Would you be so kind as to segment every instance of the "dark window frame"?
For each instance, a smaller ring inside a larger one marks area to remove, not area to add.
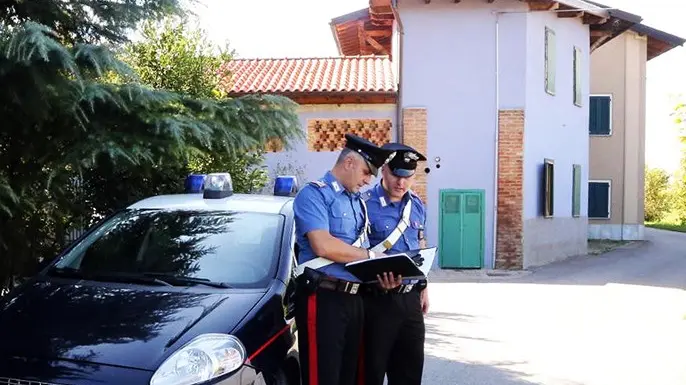
[[[544,159],[542,174],[542,215],[546,218],[552,218],[554,215],[554,160],[547,158]]]

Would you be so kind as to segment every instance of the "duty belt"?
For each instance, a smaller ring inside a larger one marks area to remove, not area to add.
[[[329,290],[351,294],[353,295],[358,294],[361,284],[353,282],[341,280],[332,279],[324,278],[319,282],[319,287]]]
[[[398,287],[388,290],[379,287],[376,283],[367,285],[366,290],[367,293],[380,295],[395,294],[406,294],[411,292],[418,286],[415,284],[403,284]]]

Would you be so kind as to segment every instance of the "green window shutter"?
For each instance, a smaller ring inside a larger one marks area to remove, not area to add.
[[[545,30],[545,78],[545,91],[554,95],[555,93],[555,84],[556,54],[556,36],[554,31],[546,27]]]
[[[576,217],[580,216],[580,199],[581,191],[580,187],[581,177],[581,166],[577,164],[573,165],[573,185],[572,208],[572,216]]]
[[[574,71],[573,75],[574,85],[574,104],[578,106],[582,105],[582,99],[581,64],[581,51],[578,47],[574,47],[573,55],[573,67]]]
[[[581,177],[581,166],[576,163],[573,167],[573,193],[572,212],[572,216],[576,217],[580,216],[580,199],[581,191],[580,187]]]
[[[590,96],[589,117],[589,133],[592,135],[610,135],[611,111],[611,96]]]
[[[609,218],[610,188],[610,184],[607,182],[589,182],[588,187],[588,214],[589,218]]]

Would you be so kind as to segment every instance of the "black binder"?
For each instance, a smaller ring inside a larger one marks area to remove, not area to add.
[[[381,277],[384,272],[391,272],[396,276],[401,275],[403,279],[426,279],[425,275],[407,253],[399,253],[386,256],[347,263],[344,268],[364,283],[374,282],[378,281],[377,274]]]

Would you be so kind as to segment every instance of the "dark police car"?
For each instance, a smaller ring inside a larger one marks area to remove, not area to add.
[[[0,384],[35,385],[126,384],[135,385],[252,384],[299,384],[299,366],[295,328],[287,294],[294,264],[294,237],[292,205],[292,178],[278,180],[276,190],[286,187],[286,196],[233,194],[229,174],[210,174],[191,181],[196,187],[194,193],[153,197],[141,201],[105,219],[75,242],[40,273],[0,299]]]

